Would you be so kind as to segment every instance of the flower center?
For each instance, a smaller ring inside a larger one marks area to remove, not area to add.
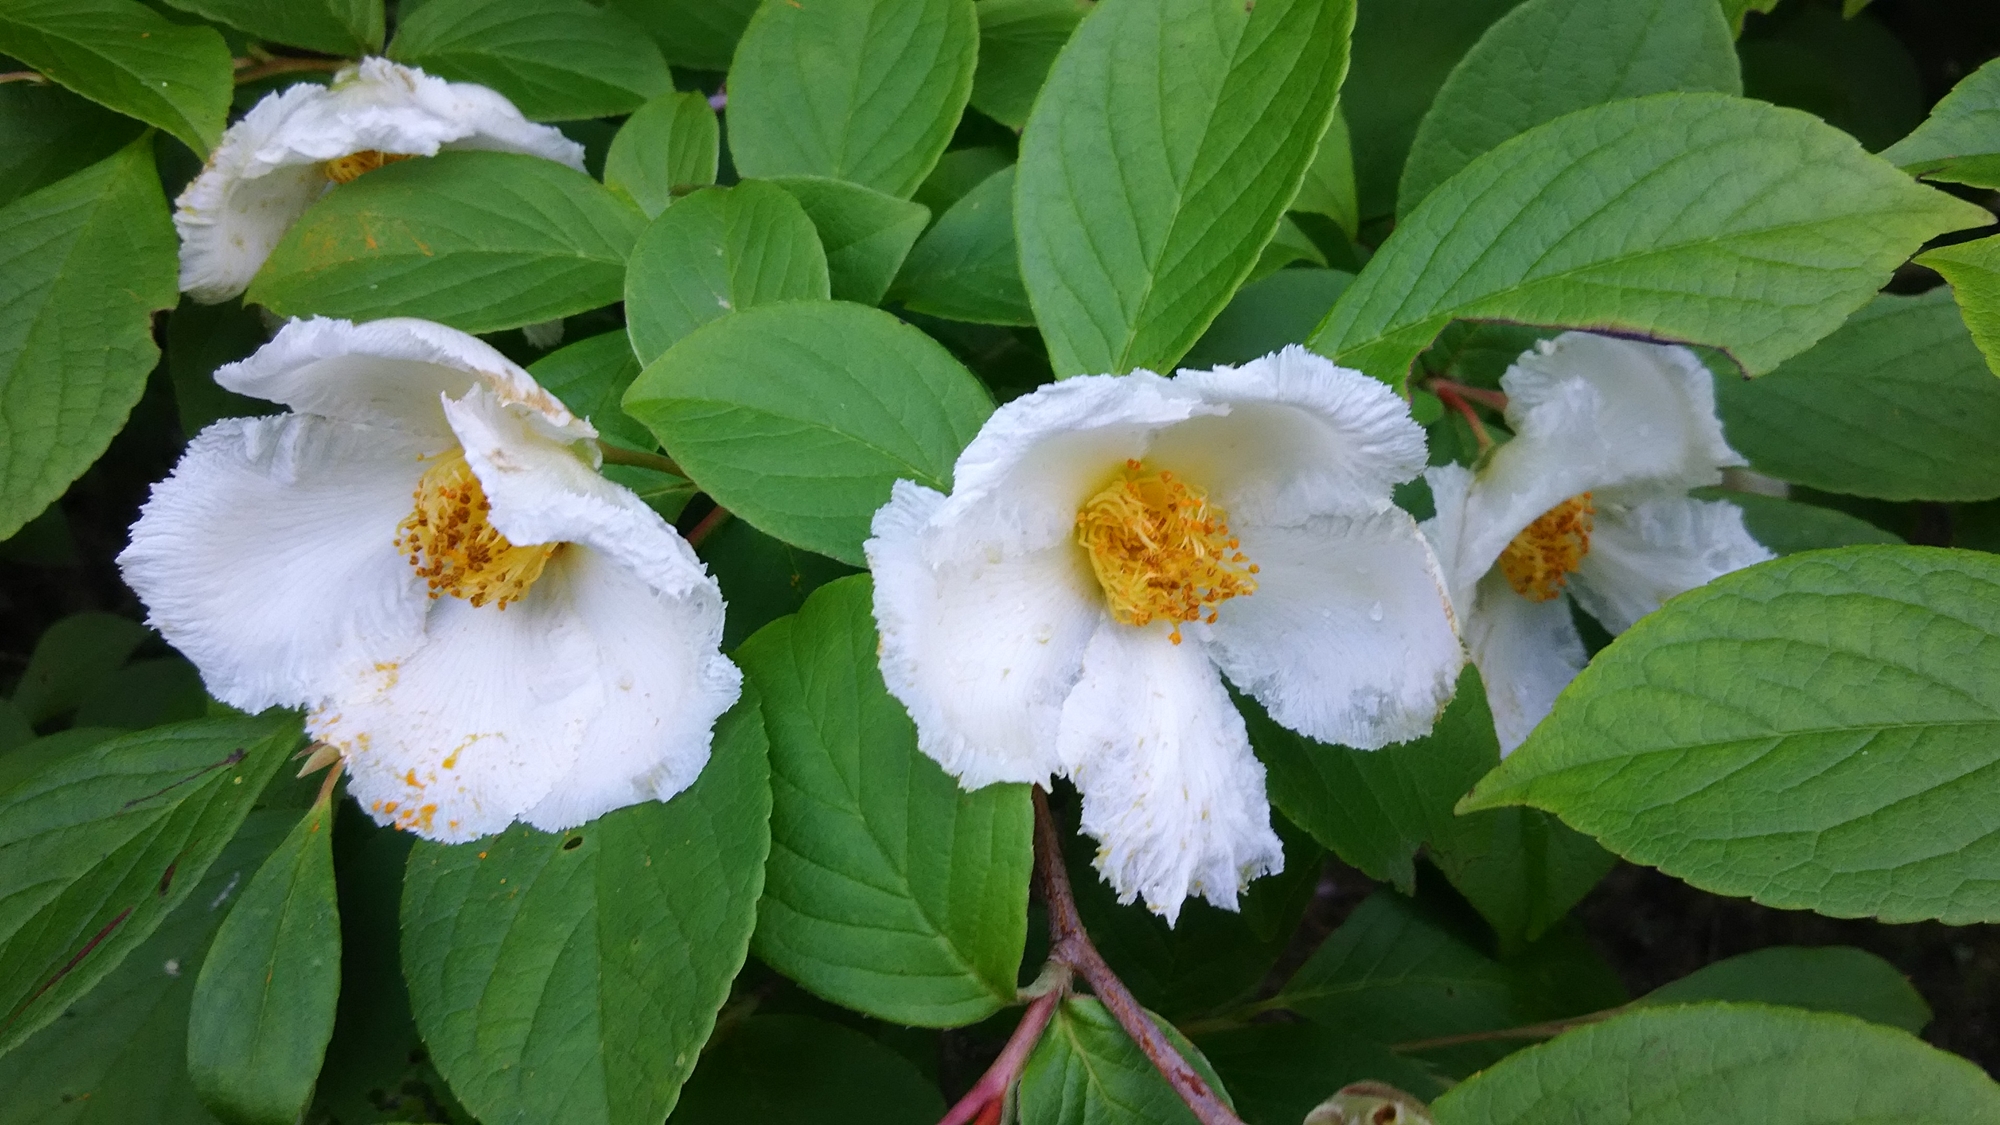
[[[1166,471],[1148,472],[1141,461],[1129,460],[1116,479],[1086,501],[1077,516],[1077,541],[1085,548],[1113,618],[1128,625],[1144,626],[1156,619],[1173,621],[1172,642],[1181,643],[1180,624],[1201,620],[1216,621],[1215,604],[1256,591],[1258,567],[1249,562],[1230,533],[1222,511],[1208,504],[1204,493]]]
[[[461,450],[456,448],[424,473],[414,493],[414,511],[399,524],[396,546],[428,585],[433,600],[443,593],[470,601],[475,608],[493,601],[500,610],[526,593],[562,545],[558,543],[523,547],[513,546],[489,521],[490,504]]]
[[[375,150],[364,150],[322,162],[321,171],[329,181],[338,184],[346,184],[366,173],[379,169],[387,164],[412,159],[410,154],[385,153]]]
[[[1589,550],[1594,511],[1591,493],[1585,492],[1562,502],[1536,519],[1513,539],[1499,557],[1499,567],[1514,591],[1531,601],[1546,602],[1558,596],[1566,584],[1567,575],[1577,570]]]

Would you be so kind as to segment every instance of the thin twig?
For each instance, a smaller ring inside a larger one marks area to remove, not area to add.
[[[604,463],[644,468],[683,477],[687,476],[674,461],[663,455],[635,450],[607,443],[600,442],[599,446]]]
[[[1469,425],[1482,453],[1493,446],[1494,442],[1472,405],[1453,388],[1432,383],[1430,388],[1443,404],[1459,413]]]
[[[1508,396],[1503,392],[1486,388],[1477,387],[1441,377],[1432,377],[1421,384],[1434,392],[1444,389],[1454,392],[1464,399],[1504,413],[1509,403]]]
[[[13,72],[0,73],[0,84],[25,81],[40,84],[47,84],[49,80],[42,74],[33,70],[25,70]]]
[[[1051,959],[1068,965],[1088,982],[1093,993],[1150,1060],[1203,1125],[1244,1125],[1207,1083],[1181,1055],[1096,950],[1082,924],[1062,861],[1061,848],[1045,792],[1038,786],[1032,790],[1035,809],[1036,868],[1047,904],[1051,939]]]
[[[998,1057],[972,1088],[947,1113],[937,1125],[966,1125],[976,1120],[992,1106],[1004,1104],[1008,1091],[1019,1076],[1030,1054],[1068,990],[1066,984],[1048,989],[1032,1002]]]
[[[1604,1021],[1628,1010],[1627,1005],[1545,1023],[1439,1037],[1394,1044],[1389,1049],[1399,1053],[1425,1051],[1473,1043],[1519,1039],[1548,1039],[1577,1028]]]
[[[703,517],[684,537],[690,546],[697,548],[724,523],[730,518],[731,513],[719,504]]]
[[[267,77],[294,72],[335,72],[352,64],[352,60],[341,58],[272,57],[267,59],[239,58],[232,60],[235,69],[234,82],[238,85],[247,84]]]

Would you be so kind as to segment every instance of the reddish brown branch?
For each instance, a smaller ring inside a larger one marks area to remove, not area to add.
[[[1482,452],[1491,448],[1494,443],[1482,420],[1472,406],[1454,386],[1444,384],[1433,380],[1428,387],[1444,405],[1458,412],[1468,424]]]
[[[1500,391],[1478,387],[1439,377],[1433,377],[1422,384],[1436,393],[1441,390],[1449,390],[1465,400],[1479,404],[1503,413],[1507,409],[1509,401],[1507,394]]]
[[[937,1125],[967,1125],[981,1121],[1004,1105],[1008,1090],[1018,1078],[1028,1058],[1067,991],[1066,984],[1051,988],[1033,1001],[998,1057],[971,1090],[955,1104]]]
[[[1173,1045],[1096,950],[1082,924],[1062,860],[1061,847],[1044,791],[1038,786],[1033,790],[1036,840],[1036,869],[1047,905],[1051,939],[1051,960],[1068,966],[1087,981],[1093,993],[1150,1060],[1203,1125],[1244,1125]]]
[[[1545,1023],[1459,1034],[1393,1044],[1390,1049],[1397,1053],[1424,1051],[1474,1043],[1523,1039],[1549,1039],[1575,1029],[1606,1020],[1629,1010],[1631,1006],[1627,1005]]]
[[[696,524],[684,537],[690,546],[697,548],[711,535],[730,518],[731,514],[727,509],[718,504],[715,508],[701,518]]]
[[[352,60],[340,58],[317,58],[272,57],[263,59],[251,58],[238,58],[232,61],[235,69],[234,84],[241,85],[281,74],[300,72],[334,72],[352,64]]]

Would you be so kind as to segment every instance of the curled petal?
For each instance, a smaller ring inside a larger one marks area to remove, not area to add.
[[[1485,689],[1503,757],[1519,746],[1551,709],[1557,696],[1586,664],[1587,655],[1571,615],[1570,599],[1560,597],[1536,603],[1515,593],[1501,574],[1494,572],[1478,585],[1475,605],[1465,622],[1465,637]]]
[[[1069,541],[1009,558],[978,556],[933,565],[925,561],[925,532],[945,497],[910,482],[897,482],[890,503],[877,512],[866,551],[874,579],[874,612],[880,636],[880,663],[886,686],[914,716],[921,749],[971,789],[998,781],[1045,782],[1060,765],[1054,749],[1064,701],[1080,674],[1085,646],[1105,615],[1082,553]]]
[[[1235,910],[1239,895],[1252,879],[1283,869],[1282,845],[1270,827],[1263,768],[1250,749],[1246,727],[1199,643],[1172,644],[1164,624],[1141,629],[1106,623],[1090,641],[1080,679],[1063,710],[1059,750],[1065,768],[1083,795],[1082,829],[1102,844],[1095,866],[1125,903],[1142,896],[1150,909],[1174,922],[1185,899],[1196,894],[1220,908]]]
[[[394,547],[398,524],[410,510],[421,456],[437,450],[411,433],[299,415],[218,421],[197,435],[171,476],[155,487],[119,560],[124,577],[149,608],[149,622],[198,667],[212,695],[242,710],[313,704],[323,697],[328,683],[400,658],[422,634],[426,600],[423,588]]]
[[[1599,500],[1590,549],[1569,586],[1577,601],[1611,633],[1620,633],[1671,598],[1730,572],[1775,557],[1744,528],[1741,509],[1726,501],[1702,501],[1679,495],[1612,496]]]

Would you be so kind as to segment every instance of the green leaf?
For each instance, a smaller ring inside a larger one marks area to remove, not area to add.
[[[1754,382],[1721,377],[1716,380],[1717,404],[1730,444],[1760,472],[1824,491],[1897,500],[1977,500],[2000,496],[2000,447],[1992,439],[2000,430],[2000,385],[1968,333],[1947,287],[1916,296],[1881,295],[1818,345]]]
[[[1020,274],[1013,219],[1014,166],[1009,165],[992,174],[952,204],[910,252],[889,296],[915,312],[968,322],[1028,326],[1035,320]]]
[[[309,1103],[333,1027],[340,984],[340,928],[331,845],[332,809],[330,793],[320,798],[256,872],[218,930],[195,986],[187,1028],[187,1066],[204,1103],[223,1120],[247,1125],[298,1120]]]
[[[779,539],[860,567],[873,513],[888,500],[893,481],[904,478],[947,493],[953,464],[993,409],[984,387],[939,344],[885,312],[839,302],[786,302],[743,310],[694,331],[648,367],[625,396],[626,411],[648,425],[680,467],[722,506]]]
[[[383,0],[165,0],[171,6],[247,32],[263,40],[339,56],[355,56],[380,52],[383,43],[385,28]]]
[[[71,175],[127,146],[142,126],[59,87],[17,82],[0,85],[0,206]]]
[[[1912,133],[1882,152],[1881,156],[1914,175],[1988,188],[2000,188],[2000,59],[1983,66],[1964,79],[1932,109],[1927,119]]]
[[[625,281],[626,314],[632,349],[643,363],[650,363],[693,330],[727,314],[774,301],[830,296],[828,263],[811,220],[792,195],[769,184],[753,181],[694,193],[661,214],[638,239]]]
[[[1910,252],[1939,232],[1992,221],[1984,210],[1913,183],[1839,132],[1803,114],[1723,95],[1674,93],[1597,105],[1537,127],[1478,157],[1416,209],[1368,264],[1313,338],[1315,351],[1400,385],[1412,362],[1452,319],[1499,319],[1680,339],[1724,348],[1751,374],[1764,373],[1829,333],[1873,295]]]
[[[784,176],[769,180],[795,197],[813,223],[826,258],[832,296],[837,299],[867,305],[879,304],[916,240],[930,222],[930,210],[920,205],[855,184],[816,176]]]
[[[1023,1070],[1017,1094],[1021,1120],[1039,1125],[1191,1125],[1196,1119],[1155,1067],[1096,999],[1075,997],[1063,1001]],[[1169,1025],[1160,1024],[1165,1033],[1205,1081],[1226,1101],[1227,1095],[1207,1060]]]
[[[1698,499],[1728,501],[1742,510],[1746,528],[1755,540],[1777,555],[1787,555],[1809,550],[1871,544],[1900,544],[1904,541],[1897,536],[1848,513],[1805,503],[1754,494],[1713,489],[1697,489],[1689,494]]]
[[[216,930],[229,914],[225,908],[283,836],[294,816],[288,812],[252,811],[183,902],[119,966],[52,1023],[0,1059],[0,1089],[6,1090],[8,1120],[67,1125],[215,1125],[216,1120],[200,1102],[187,1070],[187,1028],[190,1000]]]
[[[1492,25],[1452,71],[1426,113],[1412,143],[1397,194],[1397,211],[1404,215],[1477,156],[1532,127],[1580,109],[1610,101],[1672,91],[1743,93],[1733,35],[1715,0],[1528,0]]]
[[[1749,1004],[1701,1004],[1639,1011],[1580,1029],[1503,1061],[1444,1094],[1432,1107],[1437,1125],[1542,1125],[1554,1121],[1586,1121],[1596,1125],[1703,1125],[1720,1120],[1754,1120],[1763,1125],[1820,1125],[1892,1121],[1923,1125],[1951,1125],[2000,1117],[2000,1088],[1972,1063],[1930,1047],[1907,1033],[1844,1016]]]
[[[275,413],[282,409],[278,404],[229,391],[214,383],[213,373],[224,364],[249,357],[271,337],[258,310],[244,307],[238,298],[214,305],[198,303],[185,295],[168,318],[166,356],[168,374],[173,384],[175,406],[184,434],[194,435],[211,423],[225,417],[244,417]]]
[[[716,72],[727,71],[737,42],[756,9],[760,0],[608,0],[607,6],[643,27],[654,38],[667,62],[677,67]]]
[[[730,652],[768,623],[798,611],[812,592],[830,581],[856,573],[856,568],[823,555],[802,550],[767,535],[742,520],[730,518],[713,529],[697,550],[719,585],[728,611],[724,625],[722,649]]]
[[[1994,372],[2000,375],[2000,235],[1941,247],[1920,255],[1916,262],[1936,270],[1950,283],[1966,326]]]
[[[1288,214],[1282,217],[1271,240],[1266,243],[1249,276],[1250,283],[1260,280],[1295,263],[1305,263],[1310,267],[1325,267],[1327,263],[1323,254],[1312,240]]]
[[[126,732],[113,728],[74,726],[36,738],[29,729],[24,739],[6,747],[0,754],[0,794],[7,791],[55,762],[81,752]]]
[[[1303,343],[1353,279],[1352,274],[1334,270],[1303,268],[1281,270],[1244,286],[1182,360],[1184,366],[1195,368],[1241,364],[1282,348],[1286,344]]]
[[[1446,1086],[1423,1062],[1393,1053],[1384,1045],[1354,1032],[1310,1023],[1270,1023],[1196,1035],[1196,1041],[1235,1099],[1237,1110],[1247,1125],[1297,1125],[1316,1107],[1347,1084],[1368,1081],[1384,1083],[1426,1099],[1436,1097]]]
[[[798,615],[769,625],[738,650],[737,658],[762,695],[772,754],[772,852],[756,938],[759,959],[834,1003],[906,1025],[949,1027],[973,1023],[1013,1002],[1026,936],[1027,881],[1032,863],[1032,811],[1026,785],[995,785],[969,793],[917,748],[914,726],[880,679],[869,579],[859,576],[830,583],[809,597]]]
[[[913,195],[912,200],[940,216],[965,195],[997,172],[1014,164],[1011,151],[991,145],[954,149],[945,153]]]
[[[937,1087],[904,1058],[861,1032],[822,1020],[792,1015],[759,1015],[731,1029],[705,1052],[672,1119],[674,1125],[822,1125],[829,1121],[865,1121],[873,1125],[931,1125],[946,1111]]]
[[[175,655],[132,662],[114,672],[79,705],[74,721],[75,725],[135,730],[168,723],[207,717],[210,703],[198,670],[184,658]]]
[[[1745,96],[1805,111],[1851,135],[1870,151],[1880,151],[1919,126],[1929,100],[1923,88],[1928,84],[1901,40],[1874,19],[1845,20],[1823,4],[1799,4],[1739,46]]]
[[[694,785],[668,802],[648,802],[619,809],[577,829],[551,835],[518,825],[497,836],[454,847],[422,842],[410,852],[403,897],[403,960],[414,1012],[433,1060],[465,1107],[482,1120],[656,1125],[672,1108],[747,952],[768,848],[769,789],[764,736],[753,693],[718,722],[710,761]]]
[[[453,150],[433,158],[395,163],[328,193],[290,228],[253,281],[246,299],[284,316],[325,315],[362,320],[388,316],[415,316],[436,320],[469,332],[491,332],[584,312],[622,299],[626,258],[645,223],[637,209],[583,174],[555,162],[513,153]]]
[[[0,208],[0,443],[0,538],[8,537],[52,502],[103,453],[139,398],[159,352],[152,339],[151,316],[176,303],[177,243],[153,165],[150,139],[142,138],[105,160]]]
[[[0,1053],[54,1019],[120,963],[187,895],[233,834],[299,737],[296,717],[276,712],[271,717],[186,723],[116,738],[59,760],[0,796],[0,1012]]]
[[[1015,204],[1022,274],[1057,374],[1120,373],[1136,368],[1169,371],[1246,279],[1300,185],[1328,124],[1346,67],[1353,0],[1268,0],[1250,7],[1237,0],[1102,0],[1062,50],[1023,137]]]
[[[1843,945],[1813,948],[1783,946],[1766,948],[1717,962],[1659,988],[1634,1002],[1636,1007],[1715,1001],[1750,1001],[1819,1011],[1840,1012],[1917,1034],[1931,1021],[1931,1009],[1896,967],[1871,953]]]
[[[1367,221],[1396,213],[1396,192],[1404,164],[1420,122],[1449,73],[1492,23],[1513,8],[1520,0],[1361,0],[1353,32],[1353,72],[1343,97],[1342,113],[1350,130],[1360,219]]]
[[[572,412],[589,420],[607,441],[633,450],[652,451],[657,445],[645,427],[624,413],[620,399],[641,370],[625,333],[613,331],[576,341],[542,357],[527,368],[541,386],[557,396]]]
[[[389,56],[445,78],[481,84],[499,91],[531,120],[568,120],[625,114],[674,89],[668,66],[649,36],[620,14],[582,0],[430,0],[399,25]]]
[[[1956,924],[2000,918],[2000,818],[1987,781],[2000,761],[2000,559],[1983,553],[1911,547],[1857,547],[1793,556],[1734,573],[1673,600],[1606,647],[1560,697],[1552,716],[1460,805],[1468,810],[1523,803],[1554,812],[1620,854],[1709,890],[1840,917],[1873,915],[1893,922],[1935,917]]]
[[[56,82],[101,105],[167,131],[202,156],[220,140],[233,94],[233,68],[229,47],[214,28],[177,25],[135,0],[8,0],[0,9],[0,53],[12,56]]]
[[[116,671],[149,635],[145,628],[132,620],[112,614],[92,611],[61,618],[41,635],[16,686],[12,702],[30,725],[41,724],[75,710]]]
[[[1315,153],[1298,193],[1289,210],[1320,214],[1332,219],[1351,240],[1358,234],[1360,218],[1350,132],[1343,113],[1336,109]]]
[[[1025,126],[1036,98],[1056,58],[1089,8],[1085,0],[982,0],[976,5],[979,30],[978,61],[970,101],[976,110],[1016,130]]]
[[[871,0],[865,3],[763,4],[742,34],[729,75],[729,143],[736,168],[745,177],[809,175],[843,179],[905,199],[921,184],[947,145],[971,91],[978,45],[977,18],[972,0]]]
[[[719,129],[715,112],[699,93],[669,93],[660,95],[635,111],[617,131],[604,162],[604,183],[628,195],[650,219],[658,216],[680,194],[715,183],[719,158]]]
[[[1720,0],[1723,11],[1734,33],[1740,36],[1746,17],[1750,12],[1771,13],[1781,0]]]

